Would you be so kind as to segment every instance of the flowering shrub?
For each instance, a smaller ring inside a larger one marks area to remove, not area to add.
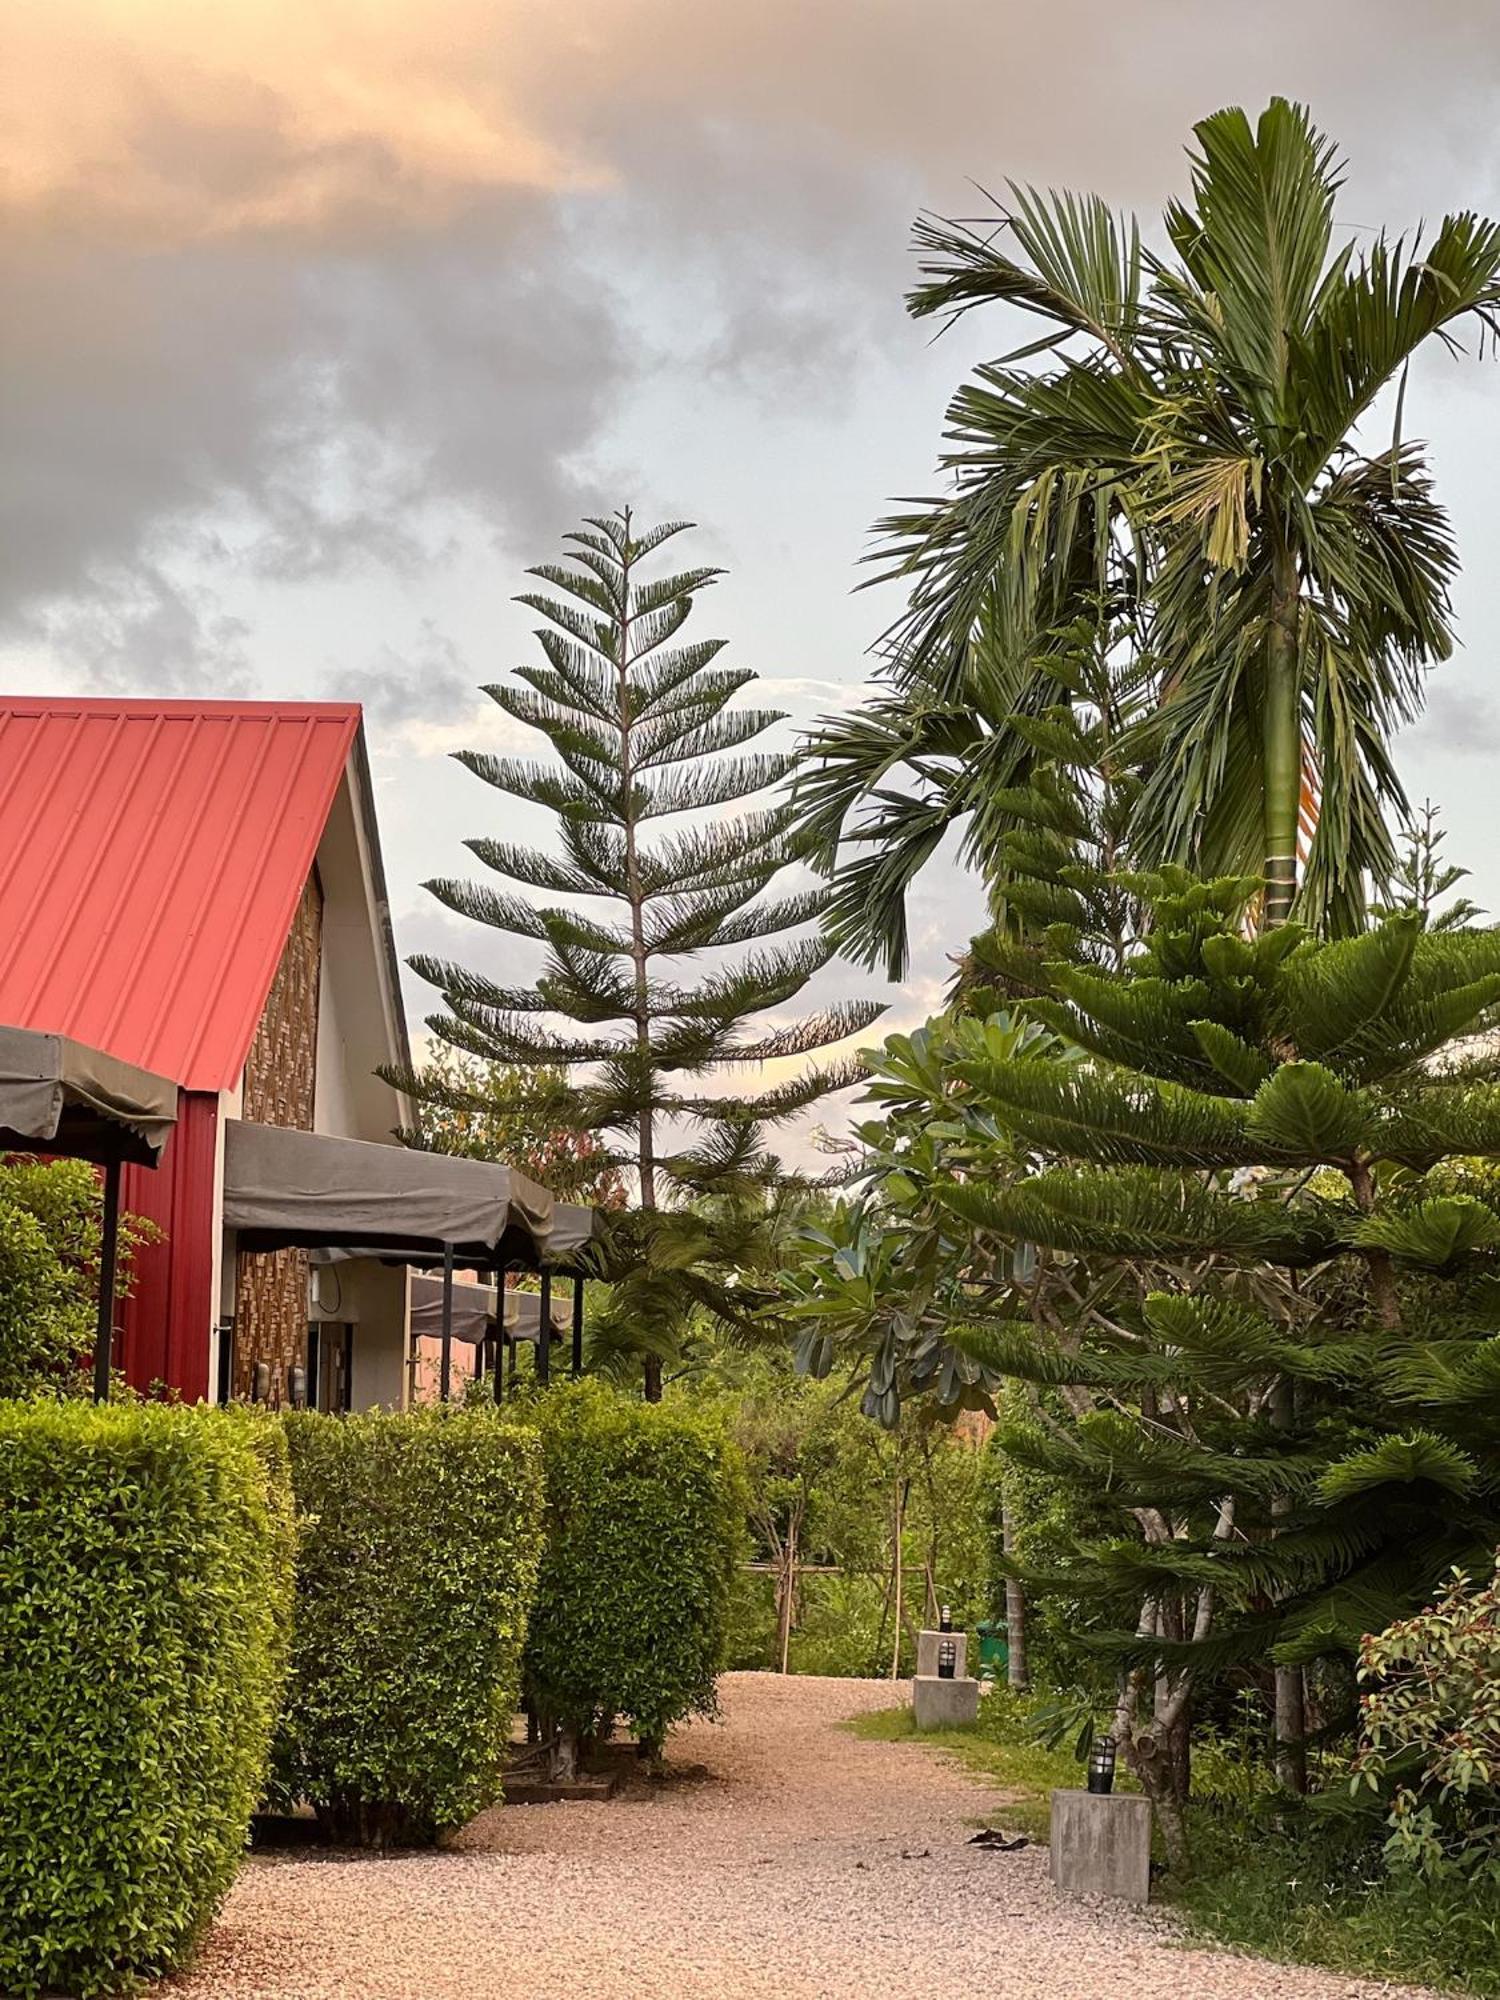
[[[1354,1789],[1390,1790],[1387,1859],[1394,1868],[1430,1876],[1451,1869],[1500,1880],[1500,1568],[1482,1589],[1459,1569],[1434,1606],[1361,1642],[1362,1733],[1352,1781]]]

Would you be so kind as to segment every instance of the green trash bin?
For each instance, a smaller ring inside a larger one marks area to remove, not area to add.
[[[1009,1653],[1006,1629],[1003,1623],[985,1620],[977,1623],[978,1649],[977,1677],[983,1680],[1003,1680],[1007,1677]]]

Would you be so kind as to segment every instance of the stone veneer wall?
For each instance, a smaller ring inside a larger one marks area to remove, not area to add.
[[[246,1065],[241,1116],[250,1121],[311,1130],[314,1117],[323,899],[315,870],[306,883]],[[263,1359],[271,1365],[270,1401],[279,1406],[286,1398],[287,1370],[305,1357],[308,1318],[307,1258],[302,1251],[292,1250],[267,1253],[240,1253],[237,1265],[233,1392],[248,1396],[255,1364]]]

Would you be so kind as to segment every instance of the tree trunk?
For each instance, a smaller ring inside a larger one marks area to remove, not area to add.
[[[794,1514],[788,1525],[778,1589],[778,1632],[777,1639],[779,1672],[785,1676],[789,1670],[789,1644],[794,1621],[798,1560],[798,1525]]]
[[[904,1508],[904,1500],[901,1481],[898,1474],[894,1487],[893,1518],[893,1577],[894,1635],[890,1673],[890,1678],[894,1683],[899,1677],[899,1664],[903,1624],[903,1610],[902,1539]]]
[[[1029,1677],[1026,1641],[1026,1608],[1022,1587],[1016,1579],[1008,1576],[1005,1581],[1005,1617],[1007,1641],[1007,1683],[1013,1690],[1024,1691],[1029,1685]],[[1002,1495],[1001,1508],[1002,1550],[1008,1558],[1013,1552],[1013,1533],[1009,1508]]]
[[[1302,1667],[1277,1665],[1274,1670],[1274,1719],[1275,1763],[1278,1780],[1286,1790],[1300,1796],[1308,1791],[1305,1744],[1306,1726]],[[1295,1417],[1294,1385],[1284,1377],[1272,1392],[1270,1408],[1273,1425],[1282,1430],[1290,1429]],[[1282,1497],[1272,1501],[1272,1516],[1290,1513],[1291,1499]]]
[[[1290,915],[1296,887],[1296,859],[1302,785],[1299,635],[1299,587],[1295,556],[1283,538],[1273,555],[1270,627],[1268,631],[1263,713],[1265,866],[1265,926],[1269,929],[1286,922]],[[1290,1792],[1306,1792],[1305,1724],[1302,1669],[1278,1666],[1275,1670],[1275,1719],[1276,1767],[1280,1781]],[[1283,1381],[1272,1394],[1272,1420],[1279,1428],[1289,1428],[1294,1418],[1292,1384]],[[1272,1512],[1289,1512],[1289,1500],[1275,1501]]]
[[[549,1756],[549,1777],[553,1783],[573,1783],[577,1776],[580,1758],[580,1740],[578,1730],[564,1723],[558,1727],[552,1741]]]
[[[625,812],[623,829],[627,897],[630,910],[634,1024],[640,1085],[646,1097],[638,1116],[638,1172],[641,1210],[648,1212],[656,1210],[653,1097],[653,1060],[647,950],[644,922],[645,893],[638,859],[636,808],[630,804]],[[626,545],[621,564],[621,602],[617,661],[621,783],[626,800],[630,799],[635,768],[630,674],[631,664],[631,509],[623,510]],[[659,1357],[648,1353],[643,1359],[643,1395],[648,1404],[662,1400],[662,1364]]]
[[[1302,750],[1299,643],[1299,591],[1296,558],[1284,540],[1273,556],[1270,626],[1268,630],[1263,693],[1263,815],[1265,858],[1265,925],[1269,929],[1289,920],[1296,889],[1297,846],[1302,788]]]

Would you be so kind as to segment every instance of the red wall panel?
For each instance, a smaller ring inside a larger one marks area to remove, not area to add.
[[[217,1093],[180,1091],[178,1123],[156,1170],[127,1166],[122,1177],[123,1208],[156,1224],[162,1238],[136,1251],[134,1291],[123,1307],[122,1363],[129,1384],[143,1391],[158,1381],[178,1391],[186,1402],[208,1397],[214,1265],[220,1249],[214,1191],[219,1105]]]

